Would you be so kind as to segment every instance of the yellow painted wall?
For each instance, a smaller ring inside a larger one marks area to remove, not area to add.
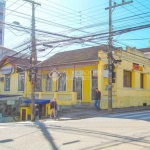
[[[81,67],[76,67],[75,70],[82,70],[83,72],[82,82],[83,90],[82,95],[83,93],[82,97],[83,95],[82,100],[82,102],[91,102],[91,70],[93,69],[97,69],[97,66],[85,66]],[[57,72],[66,72],[67,83],[66,84],[66,91],[63,91],[67,93],[68,92],[73,92],[73,76],[72,71],[74,71],[74,68],[62,68],[57,70],[59,71]],[[43,87],[42,91],[45,92],[45,80],[47,80],[42,78],[42,82],[44,86],[41,87]],[[42,71],[42,75],[46,75],[47,74],[51,71],[53,70],[44,70],[46,71]],[[57,82],[53,82],[53,92],[55,92]],[[30,86],[27,91],[30,92]],[[68,103],[66,102],[64,101],[64,103]],[[41,72],[41,70],[38,71]]]
[[[128,54],[124,54],[121,56],[117,56],[116,54],[116,59],[122,59],[122,63],[115,65],[116,78],[116,82],[113,85],[112,93],[113,95],[113,108],[129,107],[136,106],[143,106],[143,103],[147,103],[147,105],[150,105],[150,66],[144,64],[143,71],[141,71],[133,70],[133,63],[137,63],[141,66],[143,66],[142,62],[143,64],[145,61],[148,65],[149,61],[147,60],[141,60],[141,64],[137,62],[141,59],[140,55],[139,57],[134,55],[135,54],[126,53]],[[107,56],[107,54],[102,51],[99,51],[98,56],[101,59],[98,61],[98,65],[88,66],[75,67],[75,70],[83,70],[83,74],[82,78],[83,80],[82,84],[83,88],[82,96],[83,94],[82,102],[85,103],[90,103],[91,101],[91,70],[94,69],[98,69],[98,87],[101,92],[101,108],[103,109],[107,109],[108,105],[108,92],[106,88],[108,84],[108,78],[103,76],[104,70],[104,65],[108,63]],[[17,73],[13,73],[12,75],[11,73],[11,88],[10,92],[4,92],[4,84],[2,81],[0,84],[0,92],[3,94],[9,93],[10,94],[23,94],[22,92],[18,92],[18,75]],[[73,90],[73,76],[72,71],[74,71],[74,68],[67,68],[63,67],[65,68],[58,69],[58,72],[66,72],[67,78],[66,89],[67,90],[62,93],[66,94],[70,94]],[[124,70],[131,71],[132,73],[132,87],[130,88],[123,87],[123,72]],[[51,70],[47,69],[48,70],[39,70],[38,74],[42,74],[42,89],[40,94],[39,92],[39,98],[42,98],[42,93],[46,92],[45,89],[45,83],[46,79],[44,78],[44,74],[45,75],[52,71],[52,68]],[[26,72],[25,85],[26,85],[25,89],[24,96],[28,96],[31,91],[31,84],[29,81],[28,75]],[[61,105],[72,105],[76,104],[76,100],[71,101],[73,102],[68,101],[64,101],[58,100],[58,104]],[[144,75],[144,88],[140,90],[140,74],[143,73]],[[53,91],[51,92],[47,92],[47,94],[49,93],[53,93],[57,98],[57,94],[55,95],[56,88],[57,86],[57,82],[53,82]],[[48,110],[48,115],[50,112],[48,108]],[[46,105],[47,108],[50,105]],[[5,76],[3,75],[0,74],[0,76]],[[121,54],[123,53],[122,51]],[[123,58],[126,57],[125,59]],[[130,61],[127,60],[129,59]]]
[[[150,105],[150,84],[148,84],[150,81],[150,76],[148,72],[150,73],[150,67],[146,66],[147,67],[143,67],[143,71],[140,71],[132,70],[133,64],[132,62],[125,60],[124,60],[119,64],[115,65],[116,79],[116,81],[117,82],[113,83],[112,95],[113,93],[113,108],[129,107],[136,106],[143,106],[143,103],[147,103],[147,105]],[[108,84],[108,78],[103,76],[104,66],[107,62],[107,55],[101,51],[100,51],[98,55],[101,58],[98,63],[98,66],[90,66],[76,67],[75,70],[81,70],[84,72],[83,75],[83,83],[82,81],[83,89],[83,97],[82,102],[85,103],[90,103],[91,101],[91,70],[94,69],[98,69],[98,87],[101,92],[102,97],[101,104],[101,108],[103,109],[107,109],[108,105],[108,92],[106,88]],[[72,92],[73,88],[72,87],[72,72],[75,68],[61,68],[63,69],[58,69],[58,72],[64,72],[64,70],[67,74],[67,88],[65,92]],[[123,87],[123,70],[127,70],[132,72],[132,86],[131,88],[127,88]],[[140,90],[140,74],[143,73],[144,75],[144,88]],[[46,71],[42,71],[42,74],[47,74],[52,70],[48,70]],[[58,102],[60,105],[63,104],[65,105],[67,103],[68,105],[67,101],[65,102]],[[43,87],[42,91],[46,90]],[[45,80],[43,83],[44,84]]]
[[[31,116],[31,107],[26,107],[22,106],[24,107],[20,107],[20,120],[22,120],[22,110],[25,109],[26,111],[26,119],[24,120],[28,120],[28,115],[30,114]]]
[[[147,105],[150,105],[150,66],[148,66],[144,65],[144,67],[143,67],[143,63],[150,63],[146,59],[139,61],[139,58],[140,60],[142,56],[138,56],[140,57],[130,54],[132,53],[128,53],[123,55],[124,58],[126,54],[128,58],[124,59],[121,60],[123,61],[119,64],[115,65],[116,66],[114,71],[116,72],[116,83],[112,85],[114,85],[114,86],[112,94],[113,94],[112,99],[113,97],[113,108],[131,107],[136,106],[143,106],[143,103],[147,103]],[[106,86],[108,82],[108,78],[103,78],[102,76],[98,76],[100,77],[99,79],[99,89],[103,90],[102,91],[101,109],[107,109],[108,107],[108,91],[104,89],[102,85]],[[131,71],[132,75],[132,87],[130,88],[123,87],[123,72],[124,70]],[[107,63],[107,55],[102,52],[99,52],[99,57],[103,58],[100,60],[98,68],[102,72],[103,69],[102,68],[105,63]],[[143,71],[133,70],[133,63],[137,63],[144,68],[143,69]],[[144,87],[142,90],[140,87],[140,75],[141,73],[144,74]],[[128,61],[128,59],[132,59],[133,57],[133,60]],[[120,57],[117,58],[120,59]],[[102,84],[100,84],[100,83],[104,83]]]

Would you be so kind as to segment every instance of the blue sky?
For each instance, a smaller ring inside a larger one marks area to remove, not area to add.
[[[93,35],[101,33],[108,32],[108,10],[104,10],[109,4],[109,0],[36,0],[42,5],[37,7],[35,12],[36,16],[36,29],[38,29],[55,33],[59,33],[64,35],[71,36],[79,37],[88,35]],[[133,0],[132,4],[125,5],[114,9],[112,14],[113,18],[113,30],[117,30],[149,24],[150,20],[150,0]],[[20,22],[20,25],[27,27],[31,27],[31,5],[21,0],[7,0],[6,5],[6,17],[5,21],[8,23],[11,23],[15,21]],[[124,48],[128,46],[140,48],[144,48],[148,47],[148,42],[150,38],[150,29],[148,28],[123,34],[114,36],[113,40],[113,46],[121,46]],[[48,53],[51,49],[48,49],[44,52],[38,53],[38,57],[42,59],[42,55],[47,57],[57,52],[62,51],[93,46],[97,46],[101,44],[107,44],[108,40],[107,38],[104,39],[99,39],[92,43],[88,42],[81,41],[78,43],[69,42],[61,45],[61,47],[56,47],[52,52]],[[30,38],[30,34],[23,30],[19,31],[11,27],[7,27],[5,30],[5,46],[9,48],[14,48],[18,46],[25,41],[28,41]],[[59,37],[55,37],[49,34],[38,33],[36,36],[39,42],[48,41],[50,42],[54,40],[62,40],[65,38]],[[121,3],[121,0],[115,0],[116,3]],[[19,51],[24,47],[20,47],[19,49],[13,49]],[[91,36],[90,40],[95,37]],[[79,28],[81,30],[74,30]],[[17,11],[15,12],[11,10]]]

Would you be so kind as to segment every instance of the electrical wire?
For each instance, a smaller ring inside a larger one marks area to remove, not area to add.
[[[20,0],[17,0],[17,1],[8,6],[7,9],[9,8],[18,2]]]
[[[150,10],[150,8],[147,7],[137,0],[136,0],[138,3],[147,9]]]
[[[15,9],[13,10],[16,10],[24,5],[26,2],[24,2],[24,3]],[[5,17],[11,14],[12,12],[13,14],[13,11],[11,12],[10,13],[5,15]],[[16,2],[17,2],[17,1],[16,0]]]

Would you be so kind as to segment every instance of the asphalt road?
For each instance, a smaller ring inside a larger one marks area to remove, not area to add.
[[[127,113],[114,114],[108,115],[104,115],[100,117],[89,118],[87,119],[77,120],[59,121],[51,120],[36,122],[32,123],[32,122],[8,123],[0,123],[0,150],[102,150],[150,150],[150,111],[142,111]]]

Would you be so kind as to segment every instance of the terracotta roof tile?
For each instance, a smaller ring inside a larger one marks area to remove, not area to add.
[[[8,56],[8,60],[11,64],[12,61],[12,64],[20,66],[29,66],[30,64],[30,60],[26,58],[20,58]]]
[[[52,56],[46,60],[40,63],[39,66],[49,66],[62,64],[66,63],[70,63],[83,61],[87,61],[87,62],[91,60],[98,60],[98,51],[102,50],[107,51],[108,51],[106,46],[103,45],[103,46],[92,47],[88,48],[80,49],[68,51],[58,53]]]
[[[143,48],[141,49],[137,49],[140,51],[144,53],[145,52],[150,52],[150,48]]]
[[[5,56],[0,62],[0,67],[2,67],[6,60],[7,62],[8,60],[8,63],[14,64],[16,66],[24,67],[28,67],[30,64],[30,59],[17,57],[7,56]],[[41,61],[36,62],[38,63]]]

